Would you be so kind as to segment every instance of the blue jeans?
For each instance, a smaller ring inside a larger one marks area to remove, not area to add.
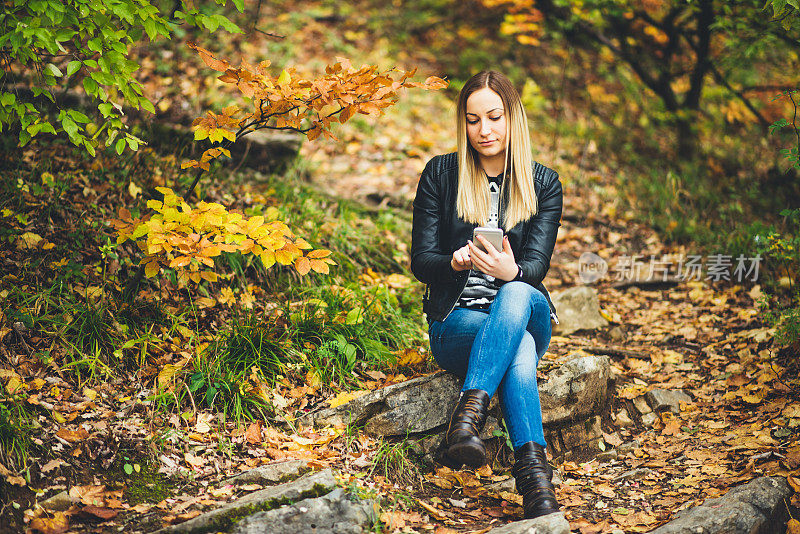
[[[429,335],[432,354],[439,366],[465,380],[462,390],[479,389],[486,391],[490,397],[499,389],[500,404],[514,449],[532,440],[546,447],[536,374],[539,361],[548,348],[552,331],[549,305],[541,292],[525,282],[513,281],[502,285],[489,308],[484,310],[456,307],[444,321],[429,320]]]

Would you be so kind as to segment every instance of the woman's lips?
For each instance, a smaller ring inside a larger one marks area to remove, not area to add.
[[[493,140],[491,141],[480,142],[481,145],[488,145],[493,143],[494,142]]]

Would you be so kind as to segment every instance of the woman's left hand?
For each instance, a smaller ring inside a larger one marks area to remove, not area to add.
[[[517,276],[518,268],[507,236],[503,236],[503,251],[498,251],[484,236],[478,235],[477,238],[482,243],[486,250],[486,252],[479,249],[472,241],[468,241],[470,256],[473,266],[486,274],[505,281],[513,280]]]

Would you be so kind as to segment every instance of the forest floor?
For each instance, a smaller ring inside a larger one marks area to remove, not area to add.
[[[800,369],[793,351],[776,346],[757,306],[761,292],[758,281],[713,281],[707,268],[714,260],[705,256],[699,278],[656,285],[646,280],[651,257],[670,267],[673,279],[681,259],[699,253],[688,247],[667,247],[651,229],[633,222],[633,213],[623,210],[614,169],[588,140],[553,139],[533,129],[532,140],[540,161],[559,171],[564,189],[564,215],[546,284],[552,292],[580,284],[579,259],[584,252],[596,253],[609,263],[609,275],[593,284],[609,327],[553,337],[546,359],[600,348],[612,354],[612,412],[604,420],[604,448],[633,443],[613,459],[561,463],[562,481],[556,492],[574,532],[648,532],[681,511],[761,475],[784,475],[800,491]],[[237,487],[224,483],[226,477],[273,460],[302,458],[318,469],[330,465],[341,473],[341,481],[380,498],[380,532],[479,532],[523,517],[517,496],[486,491],[485,485],[508,477],[507,468],[498,465],[455,473],[416,465],[406,443],[389,443],[347,428],[298,428],[293,419],[312,408],[345,402],[354,392],[334,392],[317,383],[286,375],[269,394],[271,403],[280,408],[274,417],[238,424],[201,405],[185,412],[166,410],[150,397],[167,368],[176,371],[187,364],[230,316],[232,306],[267,296],[256,291],[233,294],[215,286],[192,323],[165,330],[140,369],[85,383],[40,355],[54,346],[54,339],[36,328],[21,328],[6,306],[0,320],[1,383],[37,413],[33,444],[37,452],[24,473],[1,467],[3,515],[14,519],[0,528],[16,532],[23,526],[42,532],[149,532],[187,519],[259,488],[256,484]],[[300,155],[308,181],[336,196],[376,204],[375,217],[392,207],[408,211],[420,172],[431,155],[452,151],[452,104],[444,95],[408,93],[382,117],[366,117],[338,129],[339,142],[322,139],[303,145]],[[53,225],[52,220],[74,221],[97,206],[117,207],[138,197],[83,177],[67,186],[60,197],[67,213],[31,226],[21,211],[12,228],[19,233],[0,244],[3,273],[0,299],[37,286],[34,277],[51,278],[67,265],[91,271],[80,289],[90,303],[104,263],[96,249],[82,251],[68,225]],[[284,50],[300,51],[291,60],[312,70],[343,51],[324,48],[333,26],[308,17],[281,18],[266,6],[262,16],[286,23],[286,35],[317,45],[281,44]],[[684,389],[693,397],[677,414],[663,413],[649,426],[616,417],[636,398],[653,388]],[[434,371],[424,345],[410,344],[406,364],[362,375],[358,388],[374,389]],[[267,203],[275,188],[268,182],[241,183],[248,178],[238,175],[208,191],[211,199],[237,201],[243,209]],[[365,283],[393,284],[421,297],[421,285],[411,280],[407,269],[394,272],[364,271]],[[64,513],[47,513],[35,504],[63,490],[68,490],[73,505]],[[643,270],[638,280],[619,284],[625,260],[636,256]],[[406,258],[411,235],[405,230],[384,234]],[[345,38],[352,48],[380,54],[380,43],[363,47],[364,33]],[[28,191],[26,211],[57,210]],[[242,45],[242,54],[266,54],[257,37]],[[46,156],[81,174],[71,159],[56,150]],[[119,165],[100,158],[90,165],[115,170]],[[43,312],[44,297],[28,305],[31,314]],[[431,57],[404,58],[411,64],[433,65]],[[30,163],[45,156],[26,149],[21,156]],[[34,274],[25,267],[38,256],[45,259]],[[176,315],[180,311],[174,295],[163,301]],[[363,62],[387,62],[364,52]],[[170,95],[160,96],[168,109]]]

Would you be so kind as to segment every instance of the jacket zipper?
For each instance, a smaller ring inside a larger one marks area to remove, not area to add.
[[[452,306],[448,312],[441,321],[444,322],[446,319],[452,312],[456,306],[460,297],[461,293],[463,293],[463,289],[464,289],[468,280],[469,276],[466,277],[468,278],[466,278],[459,294],[455,300]]]

